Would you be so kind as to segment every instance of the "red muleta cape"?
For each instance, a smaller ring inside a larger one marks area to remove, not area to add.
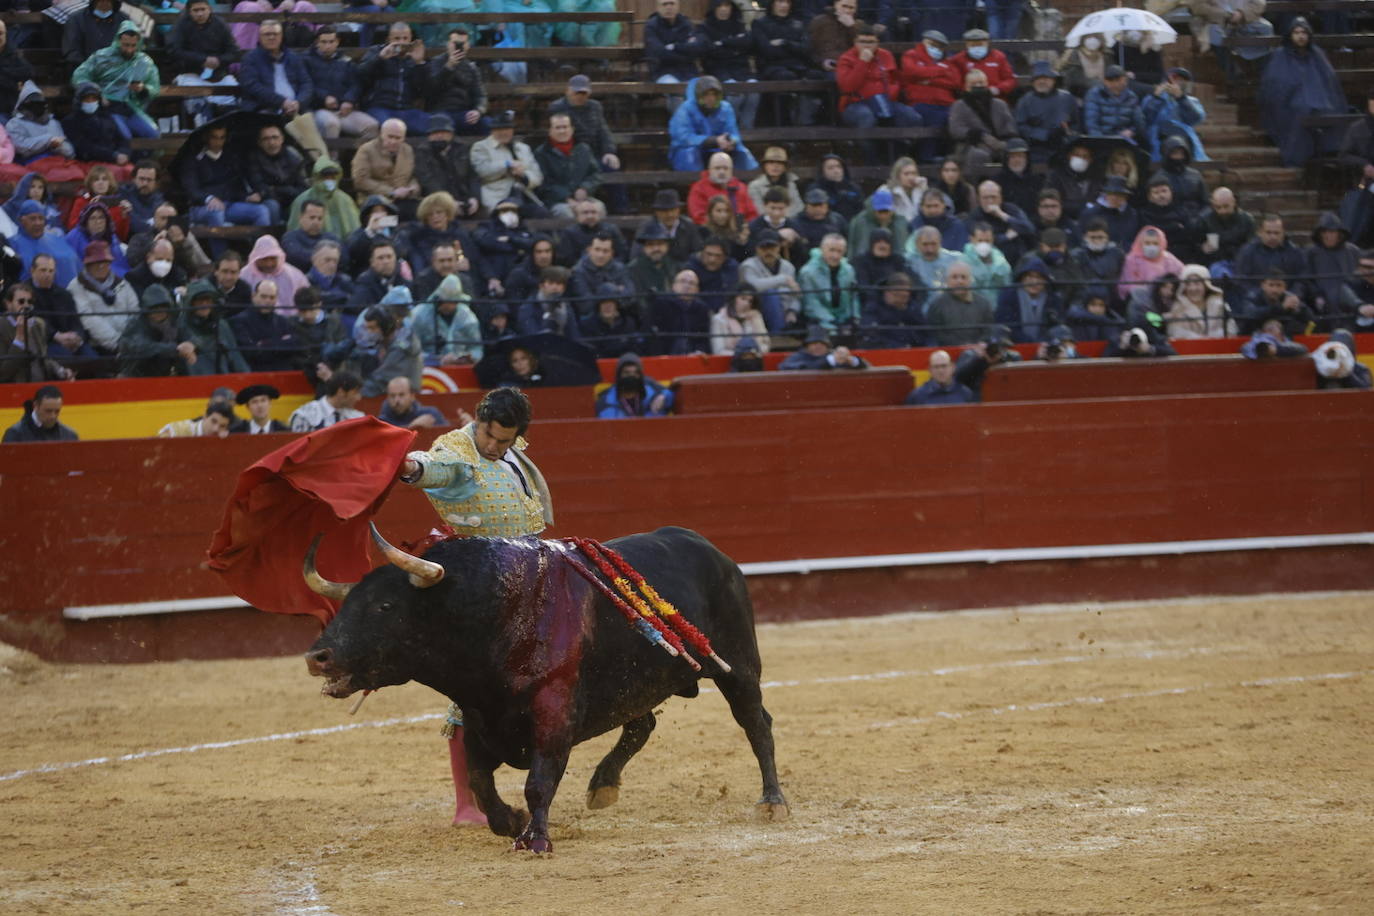
[[[315,535],[324,534],[315,560],[319,574],[333,581],[356,582],[371,569],[368,523],[388,495],[417,433],[395,427],[369,416],[335,425],[299,438],[267,455],[242,472],[208,552],[208,567],[222,575],[234,593],[261,611],[313,615],[326,625],[338,610],[334,602],[310,590],[303,579],[302,562]]]

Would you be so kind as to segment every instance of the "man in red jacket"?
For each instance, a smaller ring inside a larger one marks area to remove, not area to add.
[[[944,33],[937,30],[928,30],[922,34],[922,40],[904,54],[901,63],[901,76],[903,83],[903,99],[921,118],[923,125],[930,127],[942,127],[948,122],[950,109],[962,87],[962,76],[948,55],[948,41]],[[938,159],[942,151],[942,141],[937,138],[928,138],[917,142],[918,157],[924,162]]]
[[[853,46],[840,57],[836,69],[836,80],[840,95],[838,104],[841,120],[847,125],[862,129],[878,126],[914,127],[923,124],[920,116],[910,107],[900,101],[901,77],[892,54],[880,48],[876,28],[861,22],[857,27]]]
[[[1003,52],[990,47],[989,33],[981,29],[972,29],[964,33],[965,49],[951,59],[951,63],[958,69],[961,88],[968,71],[975,69],[981,70],[987,75],[989,88],[993,95],[1007,101],[1017,87],[1017,79],[1009,60]]]
[[[699,225],[705,225],[710,199],[718,195],[725,196],[733,206],[740,224],[745,224],[757,218],[759,213],[748,192],[747,185],[733,176],[734,164],[729,153],[717,152],[711,155],[707,168],[689,190],[688,201],[688,214],[691,220]]]

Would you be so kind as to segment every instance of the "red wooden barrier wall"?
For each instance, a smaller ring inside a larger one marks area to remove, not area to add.
[[[1291,392],[916,409],[882,408],[672,418],[654,421],[559,420],[535,424],[531,451],[552,484],[559,525],[551,534],[605,538],[673,523],[699,529],[740,562],[985,548],[1123,543],[1374,530],[1374,401],[1367,392]],[[224,584],[198,567],[237,473],[286,437],[114,441],[0,448],[0,639],[61,657],[129,659],[206,653],[182,627],[222,626],[215,648],[233,654],[308,643],[308,623],[246,612],[194,613],[76,624],[60,617],[64,606],[224,595]],[[434,517],[420,494],[399,486],[378,521],[396,541],[428,528]],[[816,614],[790,606],[780,578],[758,577],[761,616]],[[248,618],[278,642],[233,630]]]

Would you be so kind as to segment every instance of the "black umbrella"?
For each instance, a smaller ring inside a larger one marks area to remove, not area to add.
[[[275,126],[282,129],[286,144],[297,150],[308,165],[311,160],[305,149],[296,141],[286,129],[286,119],[279,115],[246,111],[233,111],[209,121],[192,130],[171,161],[170,168],[172,175],[178,175],[184,162],[200,153],[204,147],[204,135],[212,128],[225,127],[227,134],[225,154],[243,158],[257,143],[258,133],[263,126]]]
[[[1113,153],[1121,148],[1129,151],[1135,159],[1138,174],[1142,185],[1151,171],[1150,153],[1122,137],[1082,135],[1075,138],[1069,143],[1065,144],[1051,159],[1051,164],[1056,167],[1065,167],[1072,147],[1082,145],[1090,149],[1093,155],[1092,161],[1087,174],[1091,178],[1100,182],[1104,177],[1108,161]]]
[[[508,385],[523,387],[583,386],[597,384],[602,380],[594,352],[584,344],[551,332],[507,338],[487,348],[483,358],[474,368],[479,384],[486,388]],[[530,378],[516,376],[510,365],[510,354],[517,349],[525,349],[537,359],[537,369]]]

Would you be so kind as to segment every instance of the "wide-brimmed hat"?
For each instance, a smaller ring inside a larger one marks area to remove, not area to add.
[[[264,395],[273,400],[280,398],[280,391],[275,387],[263,384],[256,384],[246,387],[237,393],[235,400],[238,405],[247,405],[253,398]]]
[[[642,243],[654,241],[670,241],[670,236],[666,228],[661,225],[657,220],[653,220],[640,227],[636,235],[636,241]]]
[[[657,191],[652,203],[651,209],[656,210],[661,210],[680,209],[682,206],[682,201],[676,189],[667,188]]]

